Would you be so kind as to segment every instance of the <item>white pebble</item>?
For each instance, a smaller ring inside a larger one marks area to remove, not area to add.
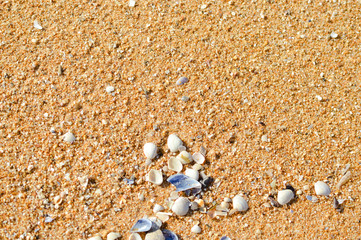
[[[107,85],[106,90],[107,93],[111,93],[116,89],[112,86],[108,86]]]
[[[198,234],[201,233],[202,230],[201,229],[198,225],[194,225],[191,229],[191,232]]]
[[[279,204],[284,205],[290,202],[294,197],[294,193],[289,189],[284,189],[286,190],[282,190],[278,192],[277,200]]]
[[[330,188],[326,183],[322,181],[319,181],[315,183],[314,188],[315,186],[315,191],[317,195],[326,196],[327,196],[331,193],[331,189]]]
[[[119,233],[113,232],[109,232],[111,233],[107,234],[107,240],[117,240],[121,238],[121,235]]]
[[[76,139],[73,133],[69,132],[67,132],[67,133],[63,135],[63,140],[69,143],[73,143]]]
[[[34,27],[37,29],[42,30],[43,28],[36,19],[34,22]]]
[[[248,209],[248,204],[247,202],[242,196],[239,195],[235,196],[232,200],[233,205],[233,209],[234,209],[241,212],[243,211],[247,211]]]
[[[189,79],[185,77],[182,77],[178,79],[176,83],[176,85],[182,85],[188,82],[189,80]]]
[[[336,39],[338,36],[338,34],[334,32],[333,31],[330,35],[331,38]]]
[[[190,202],[187,198],[183,197],[179,197],[174,203],[172,207],[172,211],[176,214],[182,216],[186,215],[188,213]]]
[[[130,0],[129,3],[129,7],[134,7],[136,5],[136,1],[134,0]]]
[[[157,146],[153,143],[146,143],[143,148],[144,153],[148,160],[149,159],[154,159],[157,155]]]

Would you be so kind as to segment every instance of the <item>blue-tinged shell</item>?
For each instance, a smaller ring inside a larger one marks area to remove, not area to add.
[[[191,189],[201,189],[202,186],[200,182],[183,174],[177,174],[170,176],[167,180],[167,181],[175,186],[177,192],[181,191],[185,191]]]
[[[163,235],[165,238],[165,240],[177,240],[179,239],[177,235],[173,232],[169,230],[165,229],[162,230]]]
[[[225,236],[224,236],[219,240],[231,240],[229,237]]]
[[[151,220],[143,218],[144,219],[139,219],[133,226],[130,231],[133,232],[137,233],[138,232],[146,232],[150,230],[151,230],[153,223]]]

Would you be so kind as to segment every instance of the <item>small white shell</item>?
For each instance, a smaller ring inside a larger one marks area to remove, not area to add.
[[[37,29],[42,30],[43,28],[36,19],[34,22],[34,27]]]
[[[175,157],[171,157],[168,161],[168,168],[171,170],[178,172],[182,171],[183,167],[182,163],[176,158]]]
[[[152,169],[152,171],[151,169],[148,175],[147,180],[148,181],[157,185],[161,185],[163,182],[163,176],[161,171]]]
[[[156,217],[162,221],[163,223],[167,221],[168,219],[169,221],[169,219],[172,214],[172,213],[161,212],[157,212],[156,215]]]
[[[191,229],[191,232],[198,234],[201,233],[202,230],[201,229],[198,225],[194,225]]]
[[[172,207],[172,211],[176,214],[182,216],[186,215],[188,212],[190,204],[190,202],[187,198],[183,197],[179,197],[174,203]]]
[[[106,90],[107,93],[111,93],[116,89],[112,86],[108,86],[107,85]]]
[[[196,153],[193,154],[192,157],[195,162],[199,164],[203,164],[205,160],[204,154],[203,156],[201,153],[196,152]]]
[[[191,169],[186,169],[185,174],[185,175],[194,179],[197,180],[199,179],[199,172],[197,170]]]
[[[193,161],[192,155],[188,152],[187,151],[183,151],[179,154],[178,154],[176,158],[183,164],[187,164]]]
[[[145,237],[145,240],[165,240],[165,236],[164,238],[162,231],[158,229],[158,230],[151,232],[147,233]]]
[[[169,148],[172,153],[173,151],[173,153],[178,151],[179,147],[183,145],[183,143],[181,139],[176,135],[174,134],[170,134],[167,140],[168,149]]]
[[[137,233],[132,233],[129,238],[129,240],[142,240],[141,236]]]
[[[73,143],[76,139],[73,133],[69,132],[67,132],[67,133],[63,135],[63,140],[69,143]]]
[[[331,189],[330,188],[327,184],[322,181],[319,181],[315,183],[314,188],[315,186],[315,191],[317,195],[327,196],[331,193]]]
[[[150,222],[151,221],[159,227],[157,228],[161,228],[162,224],[162,221],[156,217],[149,217]]]
[[[89,240],[101,240],[103,239],[99,236],[95,236],[88,239]]]
[[[121,238],[121,235],[119,233],[113,232],[109,232],[111,233],[107,234],[107,240],[117,240]]]
[[[234,209],[241,212],[243,211],[247,211],[248,209],[248,204],[247,202],[242,196],[239,195],[235,196],[232,200],[233,205],[233,209]]]
[[[294,197],[294,193],[289,189],[284,189],[286,190],[282,190],[278,192],[277,200],[279,204],[284,205],[290,202]]]
[[[146,143],[143,148],[144,153],[148,160],[149,159],[154,159],[156,157],[157,153],[157,146],[153,143]]]
[[[158,204],[155,204],[153,208],[153,212],[156,213],[164,210],[164,207]]]

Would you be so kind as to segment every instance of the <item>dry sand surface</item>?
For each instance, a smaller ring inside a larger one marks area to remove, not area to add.
[[[139,1],[132,8],[126,0],[40,1],[2,0],[0,4],[0,120],[0,239],[87,239],[98,234],[105,240],[108,232],[119,232],[124,240],[129,238],[132,225],[143,216],[154,216],[153,207],[156,203],[164,206],[175,187],[166,182],[159,186],[146,181],[145,177],[151,169],[163,170],[164,179],[175,173],[164,169],[171,155],[166,143],[169,134],[176,133],[191,153],[199,152],[201,145],[207,150],[204,172],[216,180],[202,197],[209,212],[225,198],[240,194],[248,201],[249,211],[224,217],[193,211],[184,217],[173,215],[162,227],[177,233],[180,239],[218,239],[226,235],[233,239],[360,239],[361,206],[360,149],[361,139],[360,104],[361,84],[361,2],[356,0],[300,1]],[[268,196],[284,188],[287,182],[297,190],[297,199],[279,208],[272,206]],[[315,196],[314,183],[324,180],[332,189],[330,197],[318,196],[318,202],[308,201],[307,196]],[[160,150],[157,158],[147,167],[142,145],[148,142],[154,142]],[[339,189],[335,187],[349,166],[352,178]],[[331,205],[334,197],[342,201],[343,212],[339,212]],[[71,145],[61,136],[70,131],[77,137]],[[175,83],[182,75],[190,79],[188,83],[179,86]],[[202,230],[200,234],[191,233],[191,228],[198,223]],[[115,88],[110,94],[106,90],[108,85]],[[132,178],[136,181],[133,185],[124,180]]]

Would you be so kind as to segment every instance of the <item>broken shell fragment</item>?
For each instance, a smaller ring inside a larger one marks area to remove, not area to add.
[[[179,154],[178,154],[176,158],[183,164],[187,164],[193,161],[192,155],[188,152],[187,151],[183,151]]]
[[[145,240],[165,240],[165,236],[164,238],[162,231],[158,229],[158,230],[151,232],[147,233],[145,237]]]
[[[186,169],[185,174],[185,175],[194,179],[198,181],[199,177],[199,172],[197,170],[191,169]]]
[[[178,151],[179,147],[183,145],[183,143],[181,139],[176,135],[174,134],[170,134],[167,140],[168,149],[169,148],[172,153],[173,151],[173,153]]]
[[[89,240],[101,240],[103,239],[99,236],[95,236],[88,239]]]
[[[137,233],[132,233],[129,238],[129,240],[142,240],[142,237]]]
[[[117,240],[121,238],[121,235],[118,233],[114,232],[110,232],[107,236],[107,240]]]
[[[179,239],[177,235],[173,232],[169,230],[165,229],[163,229],[162,232],[165,239],[166,240],[177,240]]]
[[[315,183],[314,188],[315,186],[315,191],[317,195],[326,196],[327,196],[331,193],[331,189],[330,188],[326,183],[322,181],[319,181]]]
[[[171,157],[168,162],[168,168],[171,170],[178,172],[182,171],[183,167],[182,163],[176,158],[175,157]]]
[[[156,157],[157,153],[157,146],[153,143],[146,143],[143,148],[144,153],[148,160],[149,159],[154,159]]]
[[[174,203],[172,207],[172,211],[176,214],[182,216],[186,215],[188,212],[190,204],[190,202],[187,198],[183,197],[179,197]]]
[[[164,210],[164,207],[158,204],[155,204],[154,208],[153,206],[153,212],[156,213],[157,213]]]
[[[197,152],[193,154],[192,157],[195,162],[199,164],[203,164],[205,162],[205,158],[203,154]]]
[[[163,223],[169,220],[169,219],[172,214],[172,213],[161,212],[157,212],[156,215],[156,217],[162,221]]]
[[[148,219],[142,218],[143,219],[139,219],[133,226],[130,231],[134,233],[141,232],[145,232],[149,231],[152,227],[152,221]]]
[[[225,236],[224,236],[219,240],[231,240],[229,237]]]
[[[284,189],[286,190],[282,190],[278,192],[277,200],[279,204],[284,205],[288,203],[294,198],[294,194],[292,190],[288,189]]]
[[[161,185],[163,182],[163,176],[161,171],[152,169],[149,173],[147,178],[148,181],[157,185]]]
[[[181,191],[185,191],[191,189],[201,189],[202,185],[197,181],[192,178],[182,174],[176,174],[171,176],[166,180],[170,183],[176,187],[176,191],[178,192]]]
[[[341,179],[339,181],[336,187],[338,188],[336,189],[340,189],[342,185],[343,185],[348,181],[351,179],[351,172],[349,171],[347,171],[345,175],[343,175]]]
[[[239,195],[235,196],[232,200],[233,205],[233,209],[234,209],[241,212],[243,211],[247,211],[248,209],[248,204],[247,202],[242,196]]]

